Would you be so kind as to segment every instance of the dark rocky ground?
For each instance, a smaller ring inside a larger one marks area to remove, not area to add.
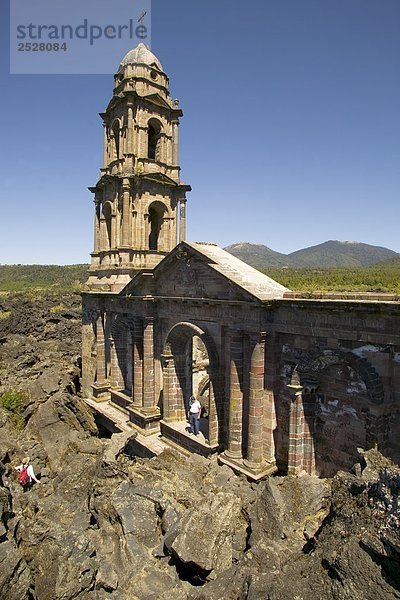
[[[400,470],[374,450],[361,454],[353,473],[340,473],[333,479],[278,477],[254,485],[235,475],[228,467],[221,467],[195,455],[187,460],[171,450],[152,460],[130,457],[129,435],[121,434],[102,439],[91,414],[79,396],[80,298],[69,297],[34,300],[12,297],[0,301],[0,394],[12,388],[26,392],[24,431],[17,431],[8,411],[0,408],[0,600],[88,600],[227,599],[313,600],[317,599],[370,600],[400,598],[400,543],[398,501]],[[43,483],[23,494],[13,469],[28,453]]]

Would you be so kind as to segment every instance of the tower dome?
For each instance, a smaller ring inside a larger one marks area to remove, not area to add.
[[[149,66],[154,67],[154,66],[161,71],[163,71],[162,65],[159,60],[144,43],[139,43],[136,47],[128,52],[122,60],[119,66],[118,72],[123,68],[128,65],[139,64],[144,64]]]

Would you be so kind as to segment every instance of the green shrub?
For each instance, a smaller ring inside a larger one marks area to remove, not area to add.
[[[0,321],[8,319],[11,315],[12,314],[11,311],[0,311]]]
[[[65,308],[64,305],[60,304],[55,306],[54,306],[50,308],[50,313],[55,314],[62,312]]]
[[[262,269],[262,272],[290,289],[295,291],[312,292],[316,291],[327,292],[370,292],[398,294],[400,290],[400,261],[391,263],[385,263],[364,267],[352,267],[310,268],[275,268]]]
[[[47,293],[65,291],[80,292],[83,284],[87,279],[88,264],[81,265],[67,265],[63,266],[51,265],[0,265],[0,292],[6,292],[10,293],[19,292]]]
[[[9,412],[11,416],[11,419],[14,425],[18,430],[22,430],[24,426],[24,417],[23,415],[25,407],[26,397],[25,393],[14,389],[7,391],[1,395],[0,400],[0,406]]]

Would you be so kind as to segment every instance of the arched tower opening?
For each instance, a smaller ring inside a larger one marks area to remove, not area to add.
[[[120,158],[120,128],[118,120],[117,120],[113,123],[112,127],[113,151],[113,159],[115,160]]]
[[[151,118],[148,123],[148,158],[158,161],[160,160],[160,156],[161,126],[160,122],[156,119]]]
[[[156,201],[151,204],[149,208],[149,224],[150,228],[149,235],[149,250],[157,251],[162,249],[163,244],[164,240],[164,217],[166,212],[166,208],[164,204],[160,202]]]

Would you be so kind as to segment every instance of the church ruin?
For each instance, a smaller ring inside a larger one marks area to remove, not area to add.
[[[106,111],[100,114],[104,124],[104,161],[98,183],[90,189],[94,196],[94,245],[86,290],[83,296],[83,392],[93,406],[114,408],[146,440],[161,435],[164,441],[186,452],[194,452],[217,459],[255,480],[277,471],[329,475],[342,468],[350,468],[357,455],[357,448],[374,446],[397,461],[400,457],[399,435],[400,363],[399,303],[392,297],[337,295],[321,297],[300,297],[213,244],[186,241],[186,194],[192,188],[181,181],[178,154],[179,102],[170,98],[169,81],[158,58],[142,43],[124,57],[114,78],[114,92]],[[190,394],[199,398],[203,407],[199,438],[188,435],[186,418]]]

